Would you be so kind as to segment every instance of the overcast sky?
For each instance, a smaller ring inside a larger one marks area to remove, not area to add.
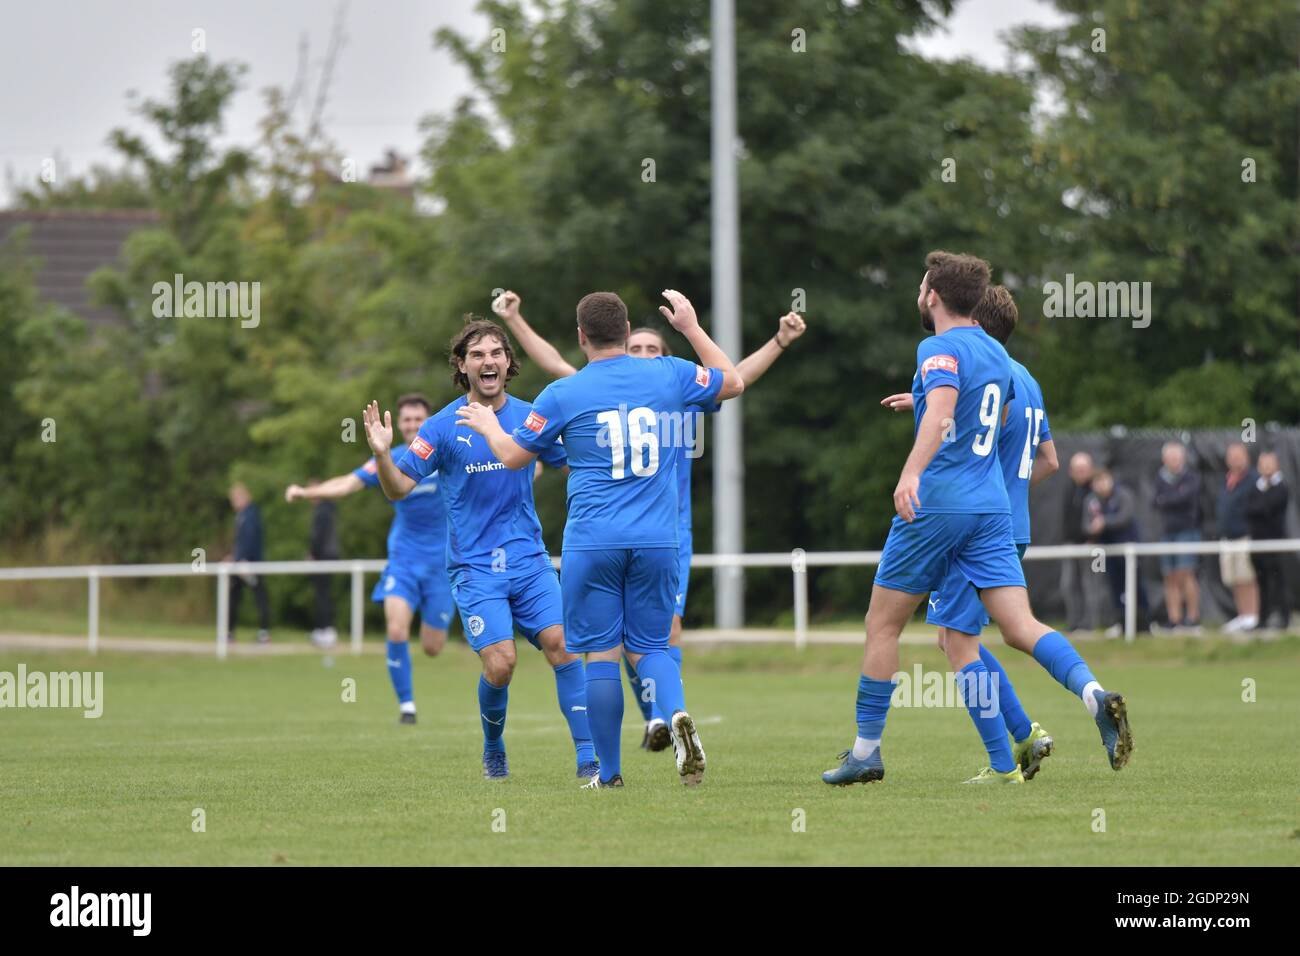
[[[264,111],[261,89],[292,84],[300,36],[308,35],[313,65],[323,57],[336,3],[315,0],[42,0],[6,5],[0,43],[0,207],[9,203],[8,175],[30,184],[47,158],[58,157],[57,175],[82,174],[94,163],[118,165],[105,140],[113,126],[140,127],[128,110],[127,90],[158,98],[165,93],[167,64],[191,55],[192,30],[204,29],[207,54],[219,61],[234,59],[249,65],[244,88],[226,114],[229,140],[251,144]],[[326,130],[345,155],[355,158],[362,173],[390,147],[414,158],[420,144],[419,119],[449,109],[468,89],[468,81],[446,53],[433,47],[433,32],[444,25],[466,33],[485,33],[491,26],[475,12],[475,0],[352,0],[347,8],[344,45],[337,64],[326,113]],[[996,68],[1006,65],[1007,54],[998,34],[1019,23],[1060,23],[1061,17],[1039,0],[961,0],[948,30],[916,44],[926,54],[947,58],[969,56]]]

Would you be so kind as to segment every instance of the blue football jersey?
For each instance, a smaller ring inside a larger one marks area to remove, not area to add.
[[[926,396],[934,389],[945,385],[959,390],[952,421],[944,431],[944,440],[921,476],[918,494],[920,505],[916,513],[1009,513],[1010,507],[998,453],[998,436],[1002,423],[1003,405],[1014,392],[1009,358],[1003,346],[977,326],[961,326],[923,340],[917,349],[917,370],[913,381],[914,427],[918,430],[926,409]]]
[[[1050,427],[1040,386],[1026,368],[1016,360],[1010,359],[1015,395],[1006,402],[1008,416],[999,439],[999,455],[1011,509],[1014,540],[1017,544],[1028,544],[1031,539],[1029,500],[1030,479],[1038,445],[1051,439]]]
[[[533,467],[510,471],[491,451],[485,438],[459,422],[455,411],[467,404],[467,397],[458,398],[425,421],[415,442],[397,462],[398,469],[422,484],[427,475],[437,474],[448,517],[448,530],[445,540],[447,568],[452,572],[465,568],[510,576],[532,572],[547,558],[533,496]],[[511,433],[529,417],[532,405],[509,395],[496,417],[504,430]],[[559,468],[566,464],[565,446],[556,444],[539,456],[546,465]]]
[[[431,472],[405,498],[391,502],[395,512],[387,540],[388,560],[414,564],[441,563],[445,552],[447,527],[444,505],[438,493],[439,485],[438,477]],[[373,457],[352,473],[368,487],[379,487],[376,461]],[[393,461],[398,463],[408,447],[403,444],[396,444],[390,450]]]
[[[570,469],[564,549],[583,550],[678,547],[679,496],[678,481],[683,447],[692,442],[693,405],[713,406],[723,383],[723,372],[673,357],[637,358],[625,355],[589,363],[574,375],[549,384],[533,403],[532,414],[513,432],[514,440],[529,452],[540,453],[562,438]]]

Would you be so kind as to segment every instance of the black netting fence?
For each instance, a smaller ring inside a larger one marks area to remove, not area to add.
[[[1127,486],[1136,496],[1140,541],[1160,541],[1164,531],[1153,501],[1163,444],[1176,439],[1188,446],[1188,463],[1201,477],[1202,534],[1207,541],[1220,538],[1215,506],[1226,477],[1224,459],[1227,446],[1244,438],[1241,429],[1206,430],[1128,431],[1116,429],[1111,432],[1076,433],[1054,432],[1053,437],[1061,464],[1060,472],[1031,490],[1033,544],[1062,544],[1068,541],[1065,524],[1068,503],[1073,485],[1067,473],[1070,456],[1080,451],[1089,453],[1098,465],[1111,468],[1117,483]],[[1296,483],[1300,478],[1300,428],[1261,427],[1249,447],[1253,463],[1262,450],[1277,452],[1282,474],[1291,488],[1287,519],[1287,537],[1300,538],[1300,503]],[[1029,561],[1025,566],[1034,608],[1042,618],[1060,618],[1066,614],[1061,582],[1062,561]],[[1198,578],[1201,586],[1203,619],[1211,623],[1235,616],[1230,591],[1221,582],[1217,555],[1202,555],[1198,562]],[[1159,558],[1153,557],[1140,559],[1139,585],[1143,588],[1153,616],[1164,613]],[[1285,555],[1288,587],[1293,589],[1300,578],[1296,555]],[[1116,619],[1107,596],[1095,595],[1105,625]]]

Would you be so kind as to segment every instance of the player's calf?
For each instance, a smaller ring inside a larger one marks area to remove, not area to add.
[[[984,590],[982,597],[991,617],[997,622],[1009,644],[1029,654],[1063,686],[1082,701],[1097,725],[1112,768],[1118,770],[1125,766],[1133,749],[1133,739],[1127,713],[1127,704],[1124,696],[1105,691],[1082,658],[1066,637],[1037,621],[1030,610],[1025,588],[1003,587]]]
[[[386,660],[390,678],[399,703],[400,723],[405,724],[414,724],[416,710],[413,694],[409,639],[410,629],[414,614],[412,607],[405,598],[395,595],[384,596],[383,603],[387,639],[386,648]]]

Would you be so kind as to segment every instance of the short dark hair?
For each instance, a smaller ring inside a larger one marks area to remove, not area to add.
[[[649,326],[642,326],[631,330],[629,337],[644,333],[652,334],[658,337],[660,341],[662,355],[669,356],[673,354],[671,348],[665,335],[656,328]]]
[[[939,296],[947,310],[955,315],[970,316],[982,298],[989,283],[991,274],[989,264],[984,260],[968,254],[955,254],[937,250],[926,255],[927,287]]]
[[[609,347],[625,344],[628,336],[628,309],[618,294],[607,292],[594,292],[582,297],[577,306],[577,317],[578,325],[590,343],[596,347]]]
[[[1010,292],[1002,285],[988,286],[983,296],[971,315],[989,335],[1005,346],[1015,329],[1018,322],[1018,309]]]
[[[425,410],[426,414],[431,414],[433,409],[431,403],[423,394],[416,392],[404,394],[397,399],[396,406],[396,410],[400,413],[403,408],[409,405],[421,405]]]
[[[470,385],[468,376],[460,370],[459,363],[464,361],[469,349],[481,339],[485,337],[494,337],[500,342],[506,354],[508,363],[505,373],[505,379],[507,383],[520,372],[520,367],[508,335],[505,330],[494,322],[471,314],[465,316],[465,325],[452,340],[449,347],[449,364],[451,368],[453,381],[460,390],[468,392]]]

